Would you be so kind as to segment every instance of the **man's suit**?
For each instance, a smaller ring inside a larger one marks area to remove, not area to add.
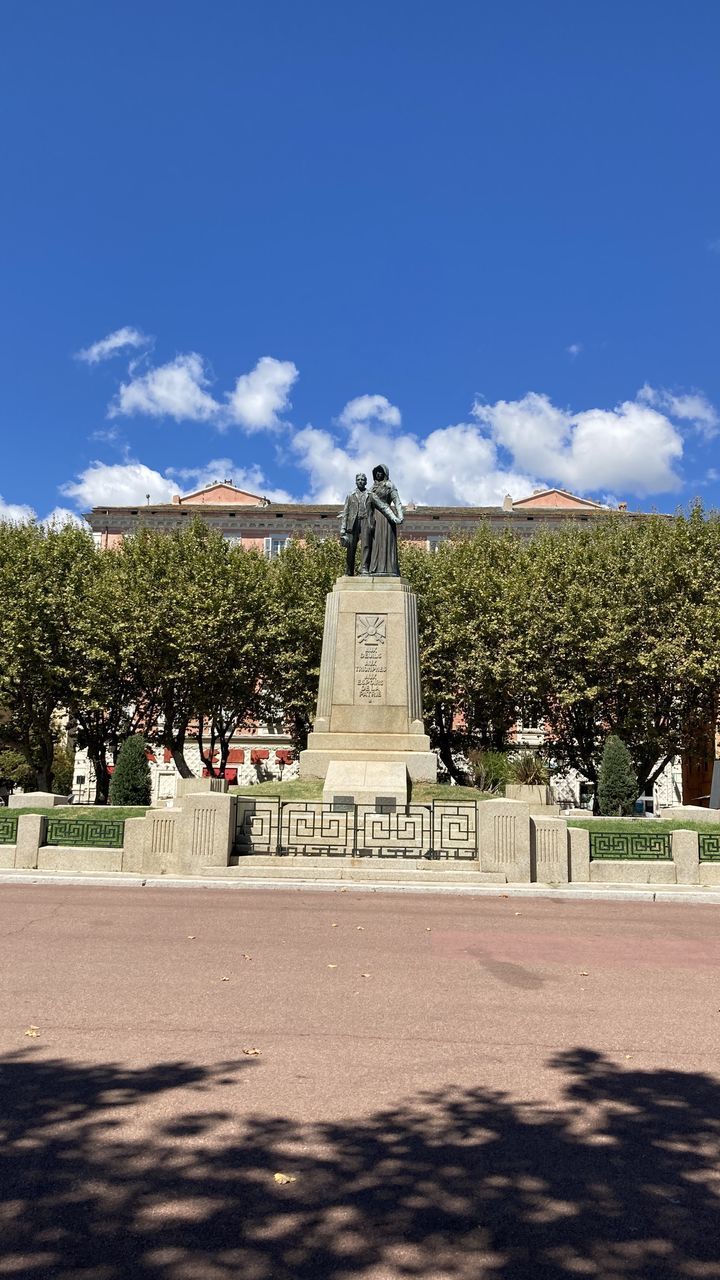
[[[352,577],[355,572],[355,558],[356,550],[359,540],[361,547],[361,573],[369,574],[374,524],[374,507],[371,495],[367,490],[361,491],[357,489],[347,496],[342,514],[340,532],[346,541],[347,549],[347,574]]]

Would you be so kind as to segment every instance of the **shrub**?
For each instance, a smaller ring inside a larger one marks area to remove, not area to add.
[[[548,766],[537,752],[523,751],[512,758],[509,762],[508,771],[509,769],[508,781],[514,784],[537,786],[548,786],[550,777]]]
[[[638,793],[638,781],[627,747],[616,735],[610,735],[605,742],[598,780],[599,813],[604,816],[616,816],[631,815]]]
[[[23,791],[37,790],[37,773],[35,769],[28,761],[25,755],[14,749],[8,748],[0,752],[0,782],[12,789],[19,787]]]
[[[151,776],[147,756],[147,749],[145,741],[142,736],[137,735],[127,738],[119,752],[110,785],[109,797],[111,805],[149,805],[151,800]]]
[[[72,792],[73,784],[75,752],[74,748],[68,744],[56,744],[54,749],[52,766],[53,782],[53,790],[55,794],[66,796]]]
[[[508,763],[507,756],[500,751],[474,749],[469,752],[469,762],[474,778],[475,785],[481,790],[488,793],[502,792],[508,779]]]

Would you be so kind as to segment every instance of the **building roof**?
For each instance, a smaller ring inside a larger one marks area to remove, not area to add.
[[[263,506],[268,504],[268,500],[258,495],[252,494],[239,488],[233,484],[231,480],[216,481],[196,492],[182,496],[173,495],[173,505],[226,505],[224,504]]]
[[[536,490],[533,494],[526,498],[513,501],[512,509],[544,508],[589,510],[600,511],[609,509],[602,504],[578,496],[559,488],[549,488],[541,490]]]

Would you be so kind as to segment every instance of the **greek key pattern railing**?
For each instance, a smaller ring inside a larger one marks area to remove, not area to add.
[[[17,840],[18,815],[6,814],[0,815],[0,844],[15,844]]]
[[[235,855],[268,854],[285,856],[376,857],[395,859],[442,859],[477,860],[479,856],[477,802],[456,803],[410,804],[389,812],[379,811],[371,805],[352,805],[339,809],[328,803],[253,799],[241,796],[236,798]]]
[[[701,862],[720,862],[720,835],[709,833],[701,833],[699,836],[699,858]]]
[[[590,831],[590,860],[634,860],[667,861],[672,859],[670,834],[653,832],[594,832]]]
[[[44,844],[54,846],[68,846],[116,849],[123,847],[124,821],[120,819],[51,817],[46,818]]]

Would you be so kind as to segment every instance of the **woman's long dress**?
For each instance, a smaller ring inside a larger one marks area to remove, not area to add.
[[[400,575],[397,547],[397,526],[376,506],[374,516],[374,529],[370,565],[370,575],[395,576]],[[394,496],[394,487],[386,482],[378,482],[373,487],[372,491],[385,505],[390,506]]]

